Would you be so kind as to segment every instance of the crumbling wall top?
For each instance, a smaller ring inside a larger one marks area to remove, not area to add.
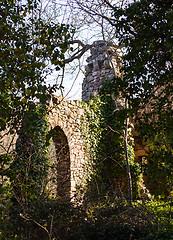
[[[88,100],[100,90],[102,80],[107,79],[111,79],[120,73],[120,67],[122,62],[120,57],[118,53],[117,52],[117,47],[111,42],[106,42],[102,40],[100,40],[94,42],[90,51],[91,55],[87,58],[87,65],[85,68],[85,77],[83,81],[82,88],[82,100],[84,101]]]

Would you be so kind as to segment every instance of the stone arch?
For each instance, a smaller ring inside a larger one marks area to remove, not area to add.
[[[51,145],[54,149],[54,152],[56,152],[53,157],[50,153],[50,158],[51,164],[55,165],[57,160],[58,153],[63,155],[63,150],[59,149],[58,151],[59,146],[58,145],[61,140],[63,145],[66,152],[67,150],[65,146],[65,141],[68,145],[68,154],[65,156],[69,158],[68,159],[66,167],[68,167],[64,171],[64,175],[63,177],[64,181],[67,180],[68,184],[62,182],[62,191],[61,189],[58,195],[58,188],[54,187],[54,191],[53,192],[57,191],[57,195],[63,198],[66,196],[73,197],[76,191],[77,186],[83,184],[80,182],[85,180],[83,176],[84,172],[84,166],[86,158],[85,148],[84,146],[82,128],[82,123],[84,115],[84,110],[82,104],[79,102],[75,102],[70,100],[64,99],[61,97],[53,96],[50,105],[50,113],[48,119],[50,126],[52,134],[52,141],[55,143]],[[62,162],[65,157],[61,156],[60,159]],[[63,170],[60,175],[63,175]]]

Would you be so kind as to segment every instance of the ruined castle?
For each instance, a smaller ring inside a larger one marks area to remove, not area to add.
[[[52,184],[53,192],[59,196],[63,196],[65,192],[69,197],[76,191],[76,187],[84,180],[84,170],[85,162],[88,156],[85,150],[81,127],[84,117],[84,111],[82,102],[69,100],[57,96],[53,96],[50,105],[51,110],[49,114],[48,121],[51,129],[53,130],[52,141],[50,149],[50,158],[51,164],[58,166],[56,174],[57,184]],[[117,53],[117,50],[112,43],[107,43],[106,46],[104,41],[95,41],[90,51],[90,55],[87,60],[87,65],[85,68],[85,77],[82,86],[82,101],[86,101],[96,94],[101,86],[101,81],[104,79],[112,79],[116,75],[120,75],[119,69],[121,65],[121,59]],[[3,140],[3,149],[1,146],[0,153],[10,148],[15,148],[16,141],[18,136],[13,137],[8,135],[8,137]],[[136,157],[140,157],[144,156],[146,150],[143,144],[139,140],[136,135],[135,152]],[[53,176],[56,173],[50,172]]]

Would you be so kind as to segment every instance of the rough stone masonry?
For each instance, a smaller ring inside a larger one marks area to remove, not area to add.
[[[107,43],[103,42],[105,41],[99,40],[101,41],[96,41],[93,43],[93,47],[91,49],[91,54],[86,60],[88,64],[85,68],[85,77],[83,81],[82,88],[82,100],[84,101],[88,100],[94,95],[97,93],[101,86],[101,81],[105,79],[113,79],[115,76],[115,74],[119,76],[120,74],[120,68],[122,64],[121,58],[120,57],[117,51],[117,48],[111,42]]]
[[[51,163],[55,165],[59,166],[55,174],[49,173],[56,176],[56,184],[52,184],[51,187],[54,193],[59,197],[72,197],[74,194],[77,186],[82,184],[85,180],[85,174],[84,170],[88,156],[85,150],[85,145],[83,139],[82,128],[86,125],[83,122],[85,112],[82,105],[79,101],[74,102],[60,97],[53,96],[51,104],[52,108],[49,117],[49,123],[52,130],[55,130],[53,135],[50,153]],[[104,41],[95,41],[92,46],[90,58],[88,56],[85,77],[82,86],[82,100],[85,101],[89,100],[92,96],[96,94],[101,86],[101,81],[104,79],[112,79],[116,74],[119,75],[119,68],[121,64],[121,60],[117,53],[116,49],[111,42],[106,45]],[[87,131],[86,127],[83,131]]]
[[[55,181],[50,181],[49,185],[51,192],[60,198],[69,198],[73,197],[77,187],[85,181],[85,176],[84,169],[88,156],[85,150],[85,145],[83,139],[83,131],[87,131],[87,129],[82,129],[85,124],[83,124],[84,118],[84,111],[82,103],[79,101],[73,101],[62,98],[63,97],[52,96],[52,100],[50,103],[50,111],[48,120],[52,134],[52,141],[50,151],[50,165],[55,167],[55,170],[49,172],[49,178]],[[82,86],[82,101],[86,101],[96,94],[101,86],[101,81],[104,79],[112,79],[116,75],[120,74],[121,59],[118,54],[115,46],[111,43],[106,43],[103,41],[95,41],[92,46],[91,51],[91,55],[88,57],[87,62],[85,77]],[[11,136],[8,135],[2,139],[0,147],[0,154],[13,150],[17,139],[17,135]],[[136,153],[138,157],[137,150],[141,158],[146,153],[143,145],[137,142],[136,147]]]

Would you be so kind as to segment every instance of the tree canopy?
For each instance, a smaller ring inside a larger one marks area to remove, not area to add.
[[[35,100],[45,103],[51,93],[55,90],[56,86],[49,86],[46,82],[46,76],[51,73],[53,67],[59,70],[64,64],[64,55],[68,46],[68,42],[73,31],[70,26],[51,21],[44,21],[39,13],[38,8],[39,1],[26,1],[24,4],[23,1],[18,1],[2,0],[0,3],[0,56],[1,60],[0,67],[0,130],[4,130],[10,121],[15,127],[22,115],[22,112],[27,109],[28,105]]]
[[[172,5],[171,1],[155,1],[141,0],[125,7],[123,9],[115,8],[114,13],[117,21],[116,26],[117,37],[120,43],[126,45],[126,53],[124,57],[124,79],[127,83],[127,87],[129,94],[129,99],[133,99],[134,106],[138,103],[140,98],[145,101],[145,99],[151,99],[151,97],[156,97],[156,92],[160,103],[161,103],[162,107],[167,103],[171,104],[172,86],[172,74],[171,70],[172,68],[172,26],[173,22],[172,17]]]
[[[173,22],[172,1],[141,0],[127,5],[123,8],[114,7],[113,12],[115,19],[116,36],[119,40],[119,44],[124,44],[125,48],[125,53],[123,57],[124,61],[123,68],[123,81],[118,82],[125,96],[129,101],[129,108],[136,116],[136,127],[138,122],[141,134],[150,147],[151,152],[148,158],[150,164],[147,165],[147,171],[151,173],[152,175],[157,172],[157,178],[158,176],[168,182],[171,189],[172,187],[171,181],[172,177],[172,157],[173,141],[172,128],[173,124],[172,113],[173,108],[172,103],[173,90],[172,73],[172,30]]]

